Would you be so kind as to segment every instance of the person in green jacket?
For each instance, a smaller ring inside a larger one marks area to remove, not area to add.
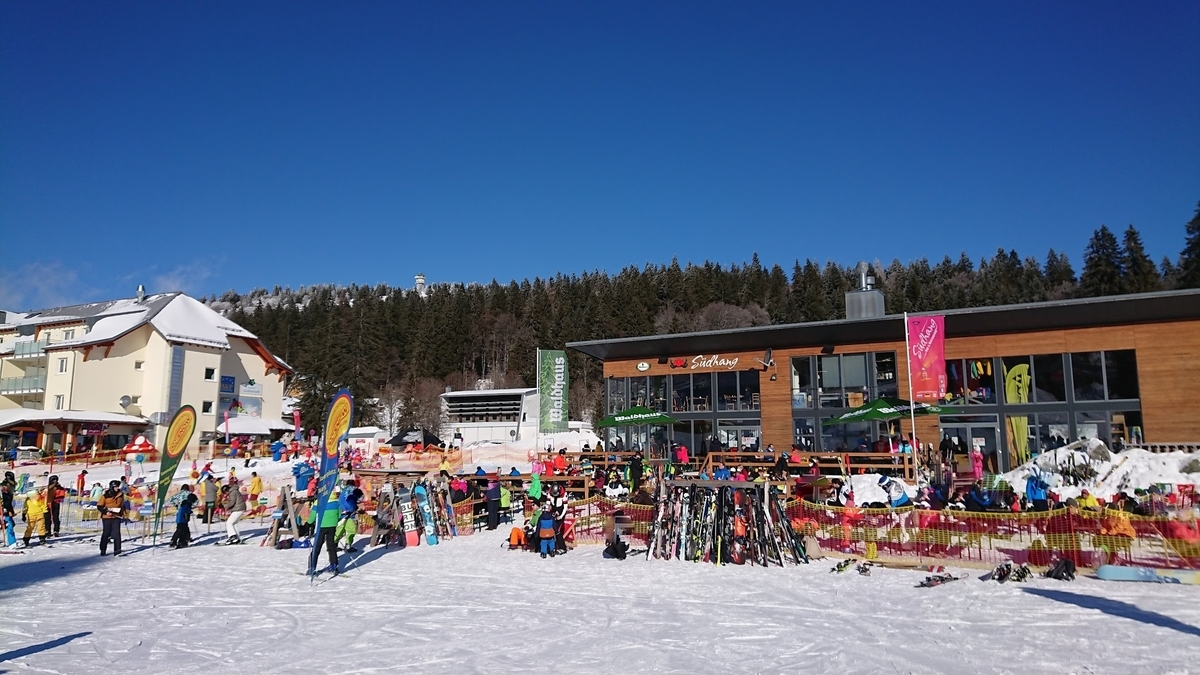
[[[501,520],[504,522],[512,522],[511,505],[511,499],[512,495],[511,490],[502,484],[500,488],[500,508]]]
[[[315,570],[320,548],[324,545],[328,554],[329,566],[321,571],[338,572],[338,560],[336,538],[336,531],[341,515],[337,502],[331,499],[322,514],[320,524],[310,560],[310,570]],[[317,516],[317,510],[315,506],[309,511],[308,524],[315,524]]]

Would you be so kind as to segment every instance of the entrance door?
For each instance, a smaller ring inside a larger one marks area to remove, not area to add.
[[[959,476],[971,475],[972,469],[969,453],[972,448],[978,447],[983,455],[985,473],[1000,473],[1009,470],[1007,459],[999,451],[999,427],[997,415],[979,415],[966,417],[942,417],[941,433],[957,443],[955,458],[956,471]]]

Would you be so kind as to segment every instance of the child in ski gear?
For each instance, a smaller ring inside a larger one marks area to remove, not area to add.
[[[344,551],[353,552],[358,550],[353,546],[357,532],[357,516],[363,493],[359,488],[355,487],[353,479],[347,479],[339,494],[338,505],[340,518],[336,526],[334,542],[335,546],[345,539]]]
[[[892,508],[899,508],[910,504],[910,500],[902,483],[887,476],[881,476],[879,480],[879,484],[888,494],[889,501]]]
[[[237,528],[237,524],[246,513],[246,502],[236,481],[231,479],[230,484],[222,488],[224,493],[222,504],[228,514],[226,523],[227,543],[234,544],[241,542],[240,532]]]
[[[555,520],[552,514],[548,511],[543,511],[538,520],[538,528],[537,532],[539,540],[541,558],[545,558],[549,555],[555,555],[555,539],[556,535]]]
[[[201,521],[207,524],[211,524],[215,510],[218,492],[214,477],[211,473],[207,473],[201,484],[201,494],[204,504],[204,509],[201,517]],[[210,466],[206,465],[206,471]]]
[[[179,502],[176,514],[176,529],[170,542],[169,548],[180,548],[187,547],[191,541],[189,522],[195,505],[198,500],[188,484],[180,487],[180,494],[182,498]]]
[[[1047,511],[1048,507],[1047,492],[1049,487],[1045,481],[1039,468],[1035,465],[1026,482],[1026,496],[1032,504],[1032,510],[1037,511]]]
[[[263,483],[261,477],[258,476],[257,472],[252,472],[252,475],[249,486],[249,503],[257,509],[258,500],[263,491]]]
[[[108,488],[97,502],[97,509],[101,515],[102,527],[102,533],[99,544],[101,556],[106,555],[109,542],[113,542],[114,556],[121,554],[121,523],[125,516],[125,495],[120,491],[121,482],[117,480],[111,480]]]
[[[23,540],[25,546],[29,546],[31,538],[35,533],[39,538],[40,542],[45,544],[47,539],[46,521],[49,517],[46,502],[46,488],[38,488],[33,495],[26,499],[22,517],[26,524]]]

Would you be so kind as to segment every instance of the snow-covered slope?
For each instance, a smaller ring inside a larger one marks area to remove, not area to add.
[[[308,673],[678,673],[999,673],[1042,674],[1195,672],[1200,626],[1200,587],[1118,583],[1081,579],[1072,583],[1043,580],[1002,585],[970,578],[932,589],[913,588],[925,573],[877,568],[870,577],[830,574],[831,560],[804,567],[760,568],[657,561],[602,559],[599,547],[582,547],[559,559],[503,549],[504,530],[408,550],[362,551],[346,575],[313,585],[301,574],[307,550],[275,551],[254,546],[143,550],[127,542],[128,557],[100,559],[93,544],[61,544],[24,555],[0,556],[0,650],[1,668],[17,673],[125,674]]]

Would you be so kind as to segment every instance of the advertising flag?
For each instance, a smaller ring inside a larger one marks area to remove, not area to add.
[[[940,401],[945,397],[947,387],[944,344],[944,316],[927,316],[909,317],[906,328],[908,340],[908,369],[914,401]]]
[[[569,377],[566,353],[561,350],[537,350],[537,367],[539,402],[539,433],[553,433],[569,431],[568,416]]]
[[[328,506],[329,499],[337,480],[339,459],[339,444],[348,437],[353,415],[353,399],[349,390],[343,388],[334,397],[327,412],[322,440],[317,482],[316,525],[319,532],[324,512]],[[315,572],[319,552],[315,544],[310,559],[310,574]]]
[[[183,454],[195,431],[197,424],[197,416],[193,406],[185,405],[177,410],[167,430],[162,451],[155,507],[155,525],[154,530],[156,538],[160,523],[161,515],[170,486]]]

